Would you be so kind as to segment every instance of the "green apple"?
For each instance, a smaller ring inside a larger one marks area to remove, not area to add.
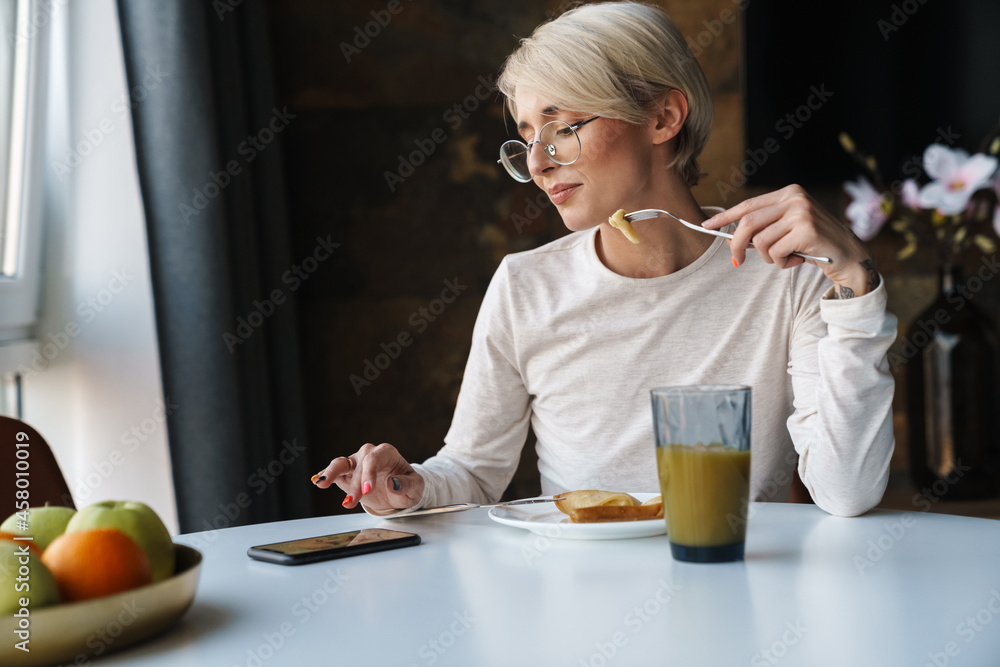
[[[0,538],[0,615],[6,618],[21,609],[20,598],[27,598],[29,611],[60,602],[58,586],[52,574],[42,562],[37,552],[27,547],[28,542],[16,542],[7,538]],[[21,570],[22,565],[27,568],[26,572]]]
[[[173,576],[175,565],[174,545],[167,529],[157,514],[148,506],[143,503],[134,501],[104,501],[92,504],[79,510],[67,525],[66,532],[82,531],[98,528],[116,528],[131,537],[146,553],[150,563],[153,583]]]
[[[0,526],[0,531],[20,536],[32,536],[34,544],[43,552],[53,540],[64,532],[68,523],[77,510],[65,507],[47,505],[40,507],[35,507],[27,509],[27,526],[21,529],[17,526],[21,522],[18,514],[16,513],[7,518]]]

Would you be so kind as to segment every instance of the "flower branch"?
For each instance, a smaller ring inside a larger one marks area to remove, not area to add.
[[[851,137],[843,132],[838,139],[844,149],[868,174],[843,185],[851,200],[845,211],[854,232],[865,242],[874,238],[886,223],[905,240],[897,255],[900,260],[911,257],[922,247],[931,250],[941,265],[957,264],[968,249],[974,246],[983,253],[995,252],[1000,231],[1000,178],[997,155],[1000,150],[1000,123],[983,140],[981,151],[971,156],[963,150],[936,144],[926,147],[922,162],[924,176],[919,180],[907,179],[886,188],[874,157],[860,152]]]

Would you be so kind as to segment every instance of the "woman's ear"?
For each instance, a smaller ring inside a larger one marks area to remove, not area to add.
[[[658,144],[668,141],[677,135],[683,126],[688,114],[688,103],[684,94],[679,89],[671,89],[658,100],[656,115],[650,121],[653,143]]]

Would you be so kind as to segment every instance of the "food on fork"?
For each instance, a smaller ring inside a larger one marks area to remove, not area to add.
[[[613,228],[619,229],[626,238],[634,244],[638,244],[640,240],[631,224],[625,217],[626,213],[624,209],[619,209],[614,215],[609,218],[609,222]]]
[[[555,504],[557,508],[568,515],[573,523],[587,523],[660,519],[664,517],[661,495],[641,503],[630,494],[596,490],[579,490],[554,495],[559,499]]]

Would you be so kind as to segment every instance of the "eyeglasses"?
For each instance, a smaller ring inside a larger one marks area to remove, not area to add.
[[[551,121],[542,126],[538,134],[538,139],[526,144],[519,140],[509,140],[500,147],[500,158],[497,162],[503,165],[509,174],[516,180],[523,183],[531,182],[532,178],[528,165],[528,158],[533,144],[541,144],[546,156],[558,165],[568,165],[577,161],[581,155],[582,147],[577,131],[580,127],[601,117],[596,116],[572,125],[560,120]]]

